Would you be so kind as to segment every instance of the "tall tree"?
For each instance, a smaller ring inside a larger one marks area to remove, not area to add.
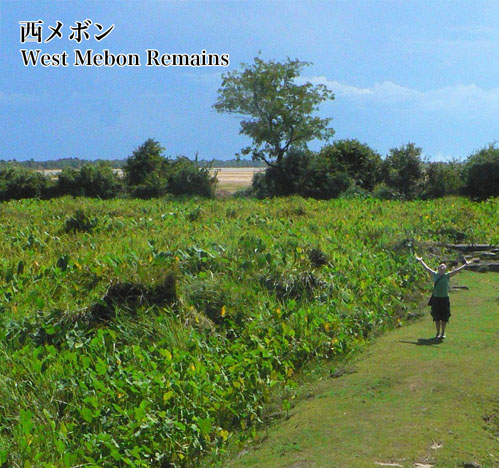
[[[213,107],[219,112],[239,114],[245,118],[241,123],[240,134],[249,136],[254,142],[240,151],[244,155],[252,154],[253,160],[261,160],[271,166],[279,166],[284,156],[291,147],[306,148],[308,142],[314,139],[327,140],[334,134],[334,130],[328,126],[332,118],[322,118],[312,115],[323,101],[334,98],[333,94],[324,84],[312,85],[311,83],[299,84],[297,80],[303,68],[311,63],[288,59],[284,62],[265,61],[256,56],[253,64],[242,64],[241,69],[224,74],[221,87],[218,91],[218,99]]]

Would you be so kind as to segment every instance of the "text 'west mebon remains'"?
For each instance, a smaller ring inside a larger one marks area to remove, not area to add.
[[[142,61],[139,53],[112,53],[107,48],[98,53],[92,49],[87,49],[83,51],[76,48],[73,52],[73,58],[72,65],[78,67],[140,67],[144,62],[147,67],[167,67],[174,66],[205,67],[220,66],[227,67],[230,63],[230,58],[229,54],[207,53],[204,49],[199,53],[162,53],[156,49],[145,49],[145,62]],[[56,53],[43,53],[41,49],[27,50],[29,49],[21,49],[20,52],[24,66],[61,67],[67,67],[70,65],[68,52],[64,51]]]

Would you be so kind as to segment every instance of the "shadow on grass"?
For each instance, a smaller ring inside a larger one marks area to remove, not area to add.
[[[437,345],[442,343],[442,340],[433,337],[428,339],[422,338],[418,338],[417,341],[398,341],[401,343],[412,344],[420,346],[432,346]]]

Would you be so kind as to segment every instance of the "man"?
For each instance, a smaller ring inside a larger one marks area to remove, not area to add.
[[[425,264],[421,257],[415,257],[432,276],[434,284],[434,288],[431,300],[431,314],[436,326],[436,339],[446,339],[445,330],[451,314],[450,311],[450,302],[448,294],[449,279],[463,269],[469,264],[468,260],[464,259],[465,264],[447,273],[447,267],[445,263],[441,263],[438,268],[438,271],[434,271]]]

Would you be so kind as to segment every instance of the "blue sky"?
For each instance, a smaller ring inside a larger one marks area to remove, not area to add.
[[[411,142],[423,148],[423,154],[431,160],[463,159],[476,150],[499,139],[499,1],[366,0],[330,1],[228,0],[224,1],[98,0],[77,1],[65,0],[0,0],[0,159],[42,160],[66,157],[94,158],[125,158],[149,137],[159,140],[168,156],[199,154],[200,159],[231,159],[248,141],[239,134],[239,118],[213,111],[222,74],[250,62],[260,52],[263,59],[285,60],[287,56],[314,63],[303,71],[303,80],[327,84],[335,92],[335,100],[322,104],[319,115],[333,118],[334,139],[355,138],[371,146],[383,156],[392,148]],[[229,53],[229,67],[145,67],[145,49],[157,49],[163,53]],[[101,51],[108,48],[112,53],[138,53],[142,62],[140,67],[74,67],[73,49]],[[24,67],[19,49],[38,49],[48,53],[68,52],[68,67]],[[43,40],[60,20],[63,37],[47,43],[20,43],[20,21],[43,20]],[[112,32],[99,43],[92,36],[100,31],[92,24],[90,40],[78,43],[69,39],[71,26],[88,19],[106,29],[114,24]],[[311,147],[318,150],[323,142],[312,142]]]

